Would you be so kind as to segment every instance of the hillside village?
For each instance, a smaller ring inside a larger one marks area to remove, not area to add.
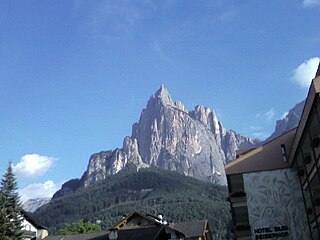
[[[110,240],[137,240],[141,239],[148,240],[163,240],[178,239],[211,240],[212,238],[208,222],[207,220],[200,220],[188,222],[176,223],[168,223],[161,214],[154,216],[149,214],[145,215],[137,212],[133,212],[127,216],[125,216],[109,230],[90,233],[86,233],[80,234],[48,236],[48,232],[45,227],[38,224],[25,212],[23,216],[24,219],[23,224],[23,239],[28,240],[34,239],[57,240],[97,240],[101,239]]]

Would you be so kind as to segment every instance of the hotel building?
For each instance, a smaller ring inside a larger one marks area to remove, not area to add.
[[[315,78],[312,80],[300,121],[297,127],[257,148],[239,152],[238,158],[225,166],[227,178],[232,217],[234,226],[233,231],[235,239],[289,239],[316,240],[320,239],[320,141],[320,63]]]

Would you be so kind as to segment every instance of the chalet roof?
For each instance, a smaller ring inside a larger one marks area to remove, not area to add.
[[[53,236],[49,236],[43,239],[46,240],[84,240],[95,239],[99,237],[106,237],[109,233],[109,231],[102,231],[104,232],[92,233],[87,233],[71,235],[65,235]]]
[[[204,236],[205,234],[205,230],[207,229],[208,221],[206,220],[198,220],[194,221],[186,222],[175,223],[171,223],[168,225],[172,228],[182,232],[186,234],[187,236],[192,238]]]
[[[177,229],[173,229],[170,225],[166,225],[162,223],[161,223],[159,218],[150,214],[147,214],[145,215],[138,212],[134,212],[122,219],[114,225],[113,226],[112,228],[119,229],[121,229],[123,225],[127,223],[132,219],[136,217],[141,217],[146,219],[150,221],[150,226],[148,227],[163,226],[167,228],[171,228],[174,232],[175,231],[177,235],[185,237],[187,236],[184,232],[180,231]]]
[[[166,235],[165,229],[164,226],[157,226],[155,227],[138,228],[132,229],[118,230],[118,240],[164,240],[168,239]],[[94,240],[109,240],[109,238],[97,238]]]
[[[237,158],[255,149],[256,148],[250,148],[248,149],[240,149],[236,150],[236,158]]]
[[[117,240],[167,240],[166,234],[165,231],[164,226],[156,226],[154,227],[139,228],[131,229],[117,230],[117,234],[118,236]],[[43,239],[45,240],[109,240],[109,235],[110,231],[102,231],[104,232],[94,233],[78,234],[74,235],[70,235],[50,236]]]
[[[296,132],[296,128],[272,140],[257,148],[252,150],[241,156],[237,159],[225,165],[226,175],[235,174],[249,172],[253,172],[270,170],[286,168],[290,167],[289,161],[285,162],[282,154],[281,145],[284,144],[287,152],[289,152],[291,148],[294,137]]]
[[[112,228],[115,228],[120,229],[122,224],[124,224],[128,222],[132,219],[136,217],[140,217],[144,218],[148,220],[155,225],[159,225],[157,226],[163,225],[160,222],[153,218],[149,215],[145,215],[138,212],[133,212],[131,213],[119,221],[115,224],[114,224]]]
[[[28,212],[22,211],[22,214],[26,220],[36,228],[39,229],[47,229],[47,228],[39,224]]]

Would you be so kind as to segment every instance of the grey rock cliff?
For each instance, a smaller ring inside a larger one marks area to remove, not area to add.
[[[30,199],[23,203],[22,207],[24,211],[29,212],[34,212],[40,207],[45,204],[49,202],[51,198],[36,198],[34,199]]]
[[[304,107],[305,101],[305,99],[297,104],[291,109],[290,109],[288,113],[283,119],[277,120],[274,132],[271,135],[271,136],[266,139],[265,142],[267,142],[298,126],[302,113]]]
[[[105,178],[108,175],[114,174],[118,172],[129,162],[134,164],[139,168],[153,165],[165,169],[178,172],[182,174],[194,177],[198,179],[224,185],[226,184],[226,179],[224,171],[224,164],[229,161],[235,158],[235,151],[241,147],[252,147],[256,144],[252,139],[243,137],[231,130],[226,130],[219,121],[214,111],[201,105],[197,106],[192,111],[188,111],[181,102],[173,102],[166,88],[162,85],[158,91],[150,98],[137,123],[133,124],[131,137],[125,137],[122,149],[94,154],[90,158],[89,163],[86,171],[83,177],[83,185],[85,186]]]
[[[142,112],[139,121],[133,124],[131,137],[125,137],[122,148],[111,151],[103,151],[92,155],[89,160],[88,166],[81,179],[74,179],[66,182],[53,198],[65,195],[74,191],[80,187],[87,186],[103,179],[118,172],[129,163],[134,164],[137,168],[148,167],[152,165],[165,169],[178,172],[185,175],[194,177],[198,179],[222,185],[226,185],[226,179],[224,169],[225,164],[236,158],[236,150],[243,148],[252,148],[264,142],[241,136],[232,130],[226,130],[218,119],[214,111],[201,105],[196,106],[194,110],[188,111],[180,101],[173,102],[168,92],[164,86],[161,87],[149,100],[146,107]],[[274,133],[265,141],[268,141],[297,126],[304,106],[304,100],[289,111],[285,118],[277,121]]]

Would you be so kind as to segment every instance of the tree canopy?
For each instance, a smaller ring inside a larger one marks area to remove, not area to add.
[[[0,236],[0,240],[12,239],[13,240],[22,239],[22,209],[19,196],[17,192],[17,183],[13,169],[10,162],[7,170],[3,177],[1,181],[0,192]]]
[[[102,231],[101,227],[100,225],[89,222],[84,222],[82,219],[75,222],[69,223],[65,223],[61,229],[60,230],[60,234],[63,235],[68,235],[80,233],[98,232]]]
[[[229,209],[229,205],[226,200],[227,196],[227,189],[223,186],[219,186],[208,183],[202,182],[193,178],[184,176],[175,172],[166,171],[158,168],[134,169],[128,167],[114,175],[109,176],[104,180],[77,190],[76,192],[52,199],[49,203],[41,207],[34,213],[34,217],[38,219],[41,223],[48,227],[51,234],[60,234],[60,230],[64,223],[77,221],[78,219],[82,219],[93,222],[100,220],[102,229],[107,229],[111,227],[124,216],[134,211],[153,214],[162,213],[167,221],[180,222],[205,219],[209,220],[212,233],[216,239],[229,239],[230,233],[228,227],[231,219]]]

